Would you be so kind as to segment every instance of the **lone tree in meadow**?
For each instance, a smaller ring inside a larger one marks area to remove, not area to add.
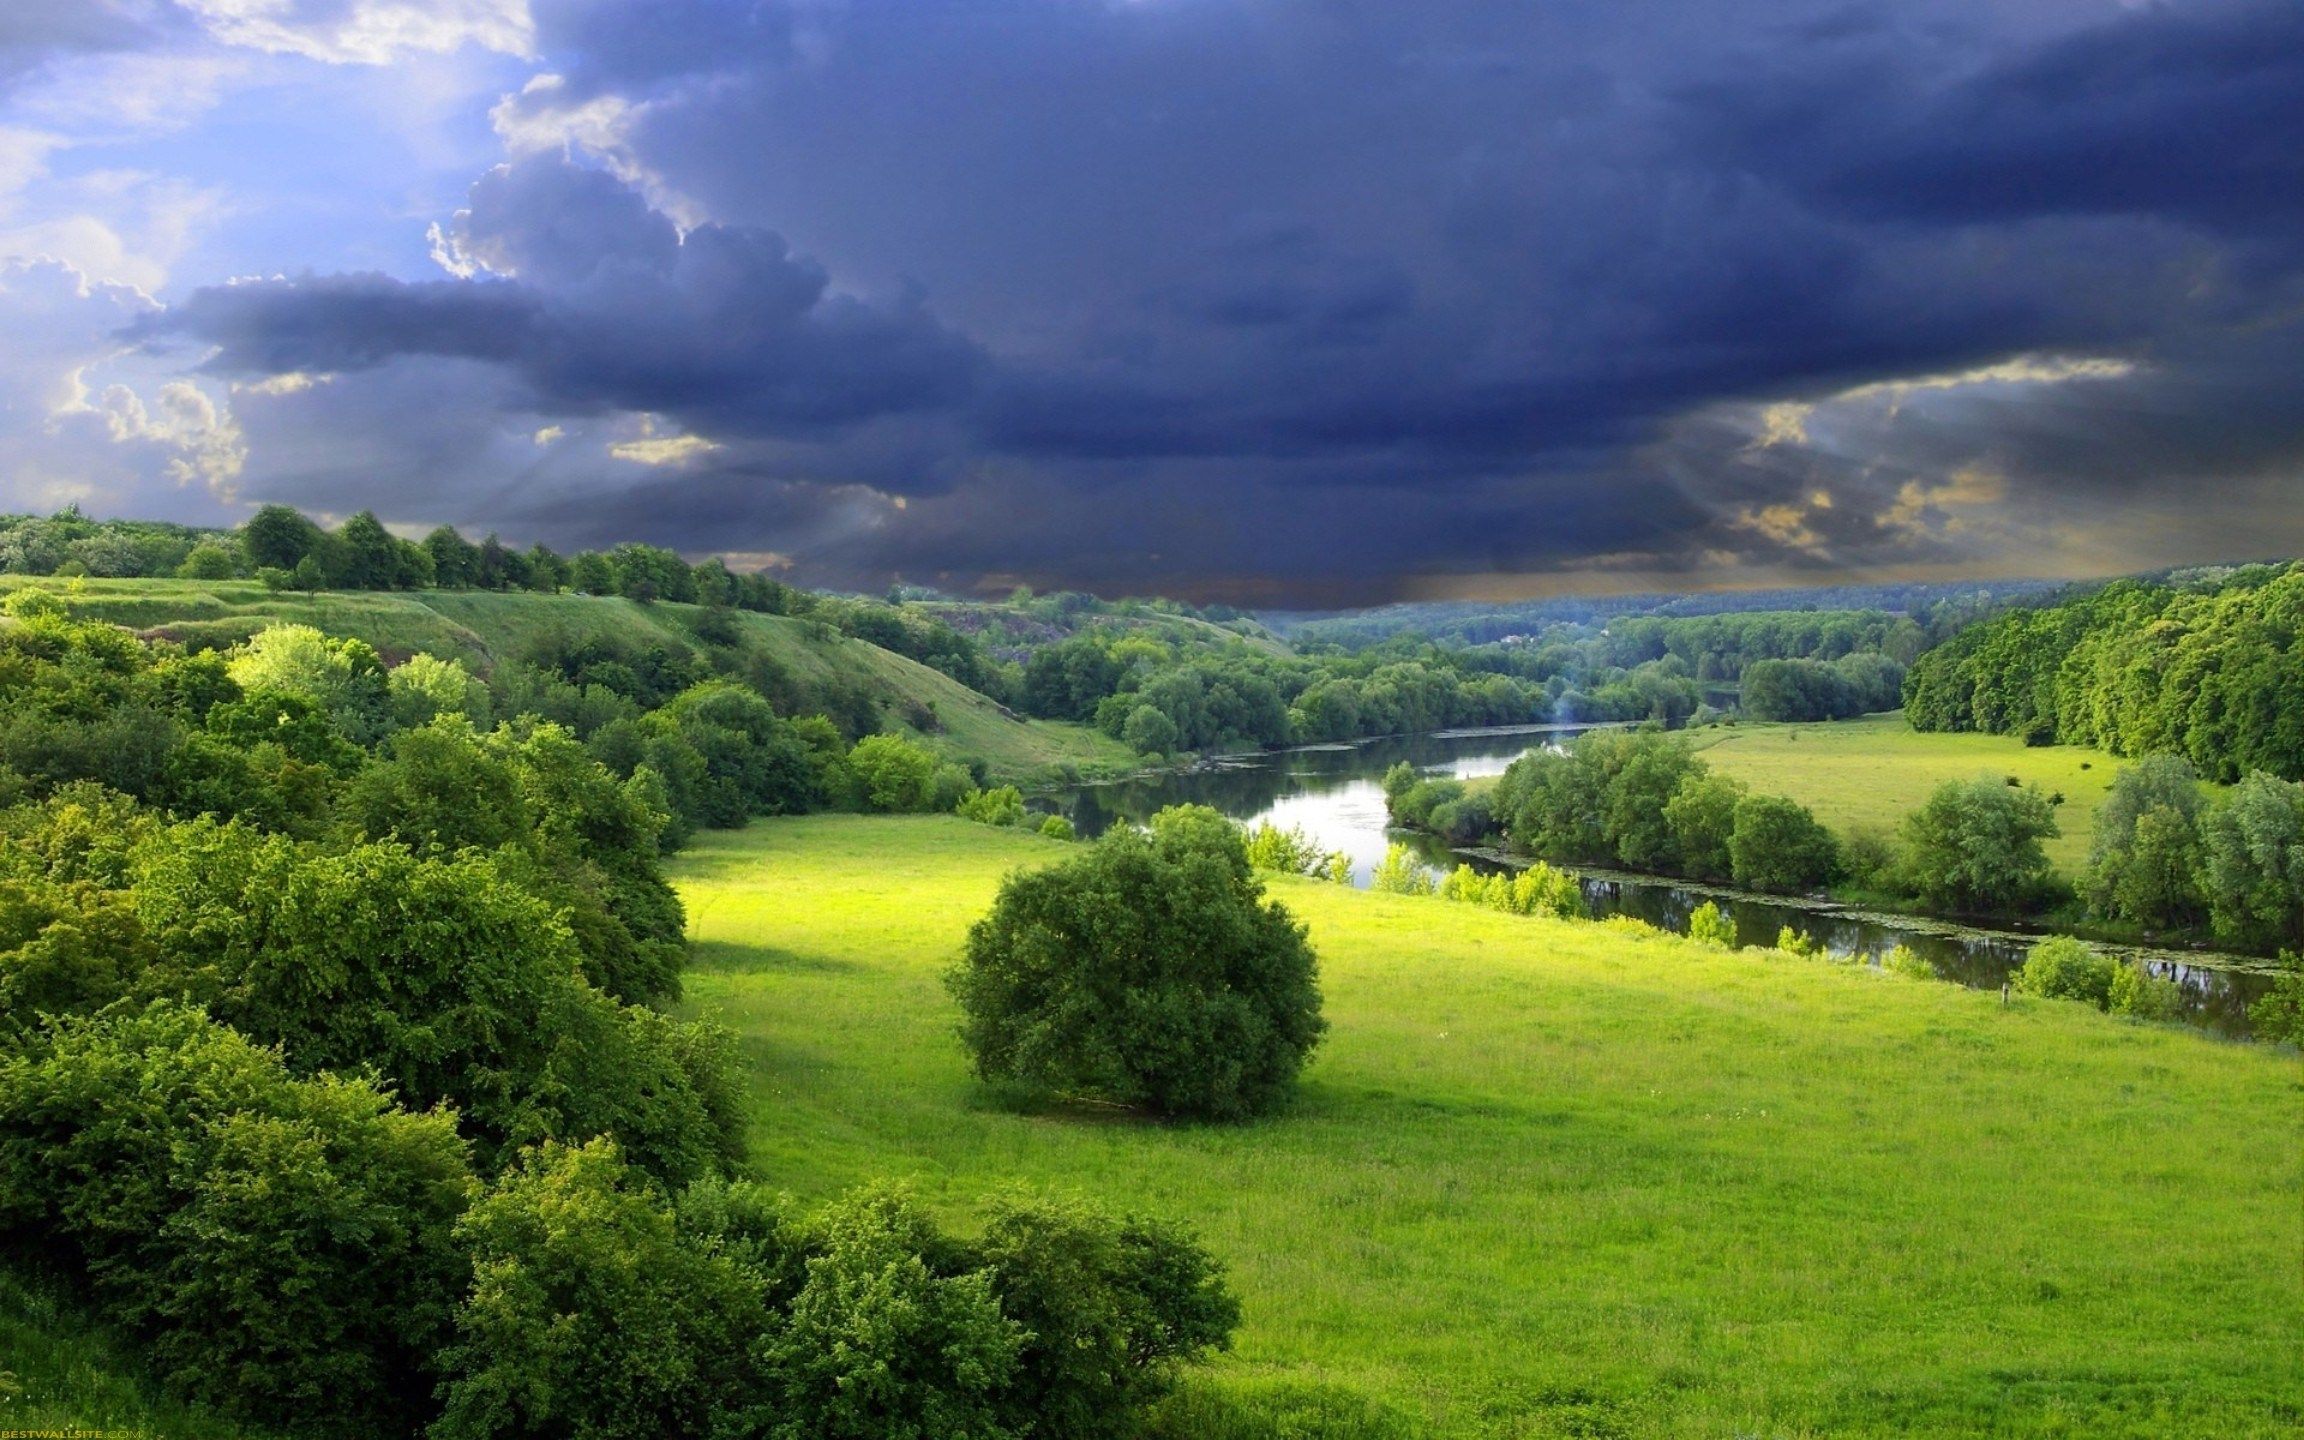
[[[1324,1028],[1315,956],[1301,928],[1280,904],[1265,899],[1237,828],[1206,807],[1174,807],[1154,817],[1151,834],[1117,828],[1069,863],[1008,877],[990,913],[971,928],[964,960],[947,979],[965,1014],[960,1031],[983,1078],[1142,1108],[1165,1116],[1231,1120],[1262,1113],[1284,1100]]]

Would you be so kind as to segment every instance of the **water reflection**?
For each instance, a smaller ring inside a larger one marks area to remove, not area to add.
[[[1552,727],[1519,727],[1388,738],[1369,742],[1236,757],[1202,770],[1071,789],[1035,798],[1034,806],[1065,814],[1084,838],[1121,823],[1143,823],[1165,805],[1204,804],[1251,825],[1263,822],[1302,828],[1323,849],[1345,852],[1353,864],[1353,884],[1363,886],[1391,843],[1407,843],[1438,870],[1466,861],[1486,870],[1508,868],[1498,857],[1454,854],[1436,837],[1389,830],[1380,777],[1404,760],[1431,774],[1467,778],[1499,774],[1531,746],[1561,744],[1580,730]],[[1842,958],[1860,957],[1874,962],[1901,943],[1930,961],[1944,978],[1977,988],[1997,989],[2021,962],[2031,936],[1782,902],[1666,880],[1593,871],[1580,876],[1588,906],[1596,916],[1623,915],[1684,934],[1691,910],[1709,898],[1734,922],[1740,945],[1770,945],[1787,925]],[[2189,1019],[2224,1034],[2245,1035],[2247,1006],[2269,986],[2266,974],[2201,963],[2204,958],[2164,952],[2135,952],[2155,971],[2183,985]]]

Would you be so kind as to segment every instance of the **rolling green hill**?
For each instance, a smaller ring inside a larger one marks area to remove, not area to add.
[[[392,661],[420,651],[460,659],[483,676],[502,660],[520,658],[541,641],[611,637],[626,645],[706,648],[695,628],[706,612],[702,607],[670,603],[642,604],[623,598],[517,592],[445,591],[322,593],[271,592],[251,581],[71,580],[0,577],[0,591],[34,585],[65,596],[79,615],[124,625],[148,635],[191,642],[232,643],[274,623],[299,623],[364,640]],[[1085,726],[1022,718],[938,671],[808,619],[729,611],[738,632],[727,658],[734,674],[776,673],[810,690],[834,681],[861,688],[877,704],[883,725],[922,736],[955,757],[981,759],[1000,778],[1025,778],[1051,767],[1071,766],[1084,773],[1130,770],[1138,763],[1127,747]]]
[[[1518,918],[1475,907],[1275,879],[1320,952],[1331,1028],[1292,1110],[1247,1127],[1163,1126],[1107,1114],[1010,1111],[972,1082],[940,977],[1007,870],[1062,859],[1062,845],[946,818],[771,820],[704,838],[673,865],[697,943],[688,1004],[736,1028],[752,1085],[754,1159],[771,1183],[822,1192],[877,1175],[905,1177],[962,1225],[986,1188],[1015,1182],[1155,1209],[1198,1226],[1231,1264],[1247,1313],[1239,1345],[1210,1381],[1237,1402],[1325,1387],[1371,1398],[1429,1437],[2287,1434],[2304,1417],[2299,1192],[2304,1146],[2295,1056],[2112,1018],[2075,1003],[2001,998],[1943,984],[1596,924]],[[1242,1434],[1380,1433],[1244,1428]]]

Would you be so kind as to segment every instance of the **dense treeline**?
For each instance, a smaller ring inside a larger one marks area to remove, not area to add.
[[[701,824],[781,806],[931,807],[964,775],[894,735],[846,746],[829,722],[787,719],[735,682],[628,664],[634,695],[588,682],[638,709],[579,735],[531,712],[491,721],[499,696],[451,662],[420,655],[389,669],[365,645],[282,626],[228,652],[194,652],[74,618],[52,594],[20,591],[0,631],[0,1242],[66,1267],[172,1391],[283,1431],[485,1437],[1125,1436],[1178,1365],[1227,1342],[1238,1311],[1207,1252],[1171,1226],[1074,1206],[1004,1201],[979,1239],[951,1237],[903,1195],[873,1191],[811,1215],[743,1178],[741,1106],[724,1032],[664,1012],[679,986],[684,918],[657,858],[679,803]]]
[[[1904,687],[1907,716],[1921,730],[1974,730],[2017,735],[2032,743],[2089,744],[2129,756],[2183,754],[2204,778],[2229,784],[2256,770],[2289,780],[2304,779],[2304,582],[2304,566],[2253,566],[2179,584],[2123,581],[2058,605],[2016,611],[1964,630],[1914,663]]]

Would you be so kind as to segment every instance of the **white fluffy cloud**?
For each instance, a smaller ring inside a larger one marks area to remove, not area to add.
[[[407,52],[445,53],[469,45],[513,55],[530,54],[535,31],[526,0],[180,0],[220,41],[270,52],[292,54],[329,63],[384,64]]]

